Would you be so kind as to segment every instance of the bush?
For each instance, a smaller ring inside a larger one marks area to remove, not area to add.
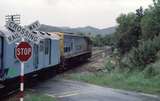
[[[130,63],[131,67],[138,67],[138,69],[143,70],[147,65],[155,62],[157,58],[157,54],[160,49],[160,35],[156,37],[152,40],[150,39],[146,41],[144,41],[140,44],[138,48],[134,48],[130,51],[129,56]]]
[[[144,71],[142,72],[146,75],[144,76],[151,77],[152,77],[160,74],[160,60],[156,61],[155,63],[148,65]]]
[[[105,68],[107,69],[107,71],[111,72],[110,71],[114,70],[116,66],[116,62],[112,57],[108,57],[106,60],[105,64]]]
[[[120,64],[120,68],[123,70],[128,71],[133,70],[131,69],[135,67],[131,65],[128,54],[127,54],[121,59]]]

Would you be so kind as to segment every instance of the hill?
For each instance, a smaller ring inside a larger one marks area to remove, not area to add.
[[[103,29],[99,29],[94,27],[89,26],[83,27],[72,28],[68,27],[59,27],[47,25],[42,24],[39,30],[41,31],[50,32],[63,32],[74,33],[78,33],[76,34],[82,33],[86,34],[90,33],[94,36],[99,34],[104,35],[111,34],[115,32],[116,28],[117,27],[111,27]]]

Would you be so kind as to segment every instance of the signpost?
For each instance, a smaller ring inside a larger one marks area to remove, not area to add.
[[[21,70],[20,79],[21,77],[20,82],[20,101],[23,101],[24,93],[24,63],[26,62],[31,58],[32,54],[32,48],[30,44],[26,42],[24,42],[22,41],[16,48],[16,55],[17,59],[21,62]]]
[[[29,57],[30,59],[32,55],[32,48],[30,44],[26,42],[21,42],[16,48],[16,55],[17,59],[21,62],[25,62],[28,61]]]
[[[21,26],[17,24],[12,21],[9,21],[6,25],[7,28],[12,31],[16,33],[18,35],[16,36],[20,36],[19,35],[27,40],[28,40],[34,43],[38,44],[40,40],[40,36],[37,34],[32,33],[32,30],[34,30],[35,28],[35,30],[40,27],[40,23],[38,26],[37,24],[39,23],[34,24],[36,25],[32,24],[29,28],[23,28],[22,26]],[[12,43],[16,41],[14,40],[18,40],[16,39],[20,37],[18,37],[13,38],[11,41],[10,39],[10,43]],[[13,37],[13,35],[9,36],[8,38],[9,40],[9,37]],[[31,32],[29,29],[31,27],[32,28]],[[31,26],[36,26],[34,27]]]
[[[30,31],[34,31],[38,29],[38,27],[39,29],[41,25],[40,25],[39,21],[35,21],[35,22],[27,26],[27,27]]]
[[[36,31],[40,26],[40,25],[39,21],[35,21],[35,22],[31,24],[26,27],[23,27],[18,24],[20,23],[14,23],[16,22],[12,20],[8,20],[6,25],[5,26],[8,30],[12,32],[9,36],[6,37],[8,43],[10,44],[20,40],[22,40],[18,46],[16,48],[16,58],[21,62],[21,66],[20,83],[20,101],[23,101],[24,99],[24,63],[28,61],[31,58],[32,54],[32,47],[29,43],[24,41],[25,40],[26,40],[30,42],[38,44],[41,39],[42,39],[40,35],[41,34],[36,34],[31,32],[34,31]]]
[[[32,54],[32,47],[28,42],[31,42],[37,44],[39,43],[41,39],[50,38],[51,38],[50,35],[49,35],[45,33],[35,33],[32,31],[36,31],[39,27],[40,29],[40,25],[39,21],[36,21],[29,25],[25,27],[21,26],[17,23],[14,23],[16,22],[12,20],[8,20],[6,25],[4,26],[12,33],[7,36],[6,37],[8,43],[10,44],[16,42],[20,40],[22,40],[18,46],[16,48],[16,55],[17,59],[21,62],[21,71],[20,78],[21,76],[20,83],[20,101],[21,101],[25,100],[23,98],[24,92],[23,94],[24,88],[24,63],[28,61],[31,58]],[[26,39],[27,41],[26,43],[25,41]]]

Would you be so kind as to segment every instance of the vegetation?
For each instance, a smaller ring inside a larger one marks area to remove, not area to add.
[[[48,96],[43,94],[30,92],[28,91],[25,92],[24,101],[57,101],[55,98],[51,97]],[[7,100],[5,101],[18,101],[19,100],[19,96],[17,95],[18,96],[11,97]]]
[[[159,63],[160,65],[160,59],[159,55],[160,51],[160,17],[159,19],[160,13],[160,0],[153,0],[153,5],[148,7],[148,9],[143,10],[142,6],[138,9],[137,9],[135,13],[124,14],[120,15],[117,19],[118,25],[119,23],[117,30],[115,34],[117,42],[116,41],[115,49],[116,47],[118,49],[117,53],[112,55],[113,57],[110,61],[115,61],[115,65],[111,64],[113,65],[107,63],[106,65],[107,69],[111,71],[111,73],[118,70],[121,74],[126,75],[126,72],[127,74],[126,78],[125,76],[125,80],[124,82],[122,77],[122,79],[123,85],[135,88],[138,90],[144,89],[144,91],[150,92],[154,91],[158,91],[159,93],[160,87],[159,83],[160,79],[156,77],[160,77],[160,68]]]
[[[118,62],[120,62],[120,66],[121,68],[125,68],[128,67],[128,69],[133,70],[141,70],[141,71],[145,70],[148,66],[149,65],[155,63],[157,60],[158,62],[158,55],[157,55],[160,50],[160,34],[159,36],[160,28],[160,17],[159,19],[160,11],[160,0],[153,0],[154,4],[154,5],[149,7],[149,8],[144,11],[142,7],[136,10],[136,13],[122,14],[119,18],[118,16],[117,21],[119,24],[116,34],[117,40],[116,46],[120,55],[121,61]]]
[[[114,43],[114,34],[110,34],[108,35],[102,36],[99,34],[95,36],[93,36],[91,37],[93,44],[93,46],[98,47],[100,47],[108,45],[113,45]]]
[[[52,97],[50,97],[45,95],[39,94],[27,93],[25,96],[24,101],[57,101]]]
[[[82,81],[89,83],[97,84],[98,85],[110,87],[115,88],[128,90],[132,90],[140,92],[156,94],[160,94],[160,79],[159,81],[160,75],[158,76],[153,77],[149,78],[146,77],[145,74],[138,72],[125,73],[119,72],[115,72],[105,73],[99,72],[95,74],[81,75],[83,74],[73,74],[69,76],[69,79],[72,79]]]
[[[118,25],[119,23],[117,30],[115,34],[116,40],[115,48],[119,50],[111,56],[113,56],[111,60],[111,61],[115,61],[115,64],[108,62],[106,65],[107,71],[108,69],[112,75],[113,71],[116,79],[116,75],[115,71],[121,72],[116,74],[120,76],[121,77],[123,78],[119,78],[123,84],[121,86],[125,85],[125,87],[130,89],[131,88],[148,92],[156,91],[154,92],[160,91],[160,84],[159,86],[160,77],[159,79],[160,73],[160,59],[159,55],[160,51],[160,16],[160,0],[153,0],[153,4],[151,7],[150,5],[148,9],[143,10],[143,8],[141,7],[134,12],[127,14],[121,14],[117,19]],[[113,79],[112,83],[114,81],[114,77]],[[124,79],[123,77],[125,77],[125,81]]]
[[[156,62],[157,58],[158,60],[157,52],[159,52],[160,48],[160,36],[155,37],[153,40],[150,39],[146,41],[143,41],[140,45],[139,43],[139,47],[135,48],[133,48],[129,54],[130,64],[131,66],[138,67],[137,69],[144,70],[142,69],[146,69],[144,68],[149,64]]]
[[[139,92],[149,93],[154,94],[160,94],[160,82],[159,77],[160,79],[160,73],[157,71],[160,71],[160,68],[154,71],[150,68],[155,68],[159,67],[160,63],[160,61],[154,64],[148,65],[147,69],[143,70],[145,71],[135,70],[131,71],[127,68],[124,68],[120,69],[116,66],[119,64],[118,61],[114,61],[116,60],[115,57],[110,57],[106,58],[105,68],[106,68],[105,73],[104,71],[100,71],[92,73],[85,74],[85,75],[80,73],[76,74],[78,73],[69,74],[71,75],[67,76],[67,79],[71,79],[81,81],[98,85],[110,87],[120,89],[131,90]]]
[[[140,39],[141,35],[141,28],[140,26],[141,20],[144,15],[143,14],[143,10],[141,6],[140,9],[137,10],[136,13],[123,14],[119,15],[121,16],[117,18],[117,21],[119,25],[117,29],[116,35],[117,39],[117,48],[118,48],[120,53],[123,54],[124,54],[132,49],[132,47],[137,47],[138,45],[138,40]]]

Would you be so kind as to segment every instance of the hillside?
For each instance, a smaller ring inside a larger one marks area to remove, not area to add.
[[[105,35],[114,33],[116,29],[116,27],[111,27],[103,29],[100,29],[89,26],[85,27],[79,27],[75,28],[65,27],[59,27],[47,25],[42,24],[40,29],[38,30],[49,32],[62,32],[77,33],[86,33],[84,34],[92,33],[93,36],[98,34]]]

